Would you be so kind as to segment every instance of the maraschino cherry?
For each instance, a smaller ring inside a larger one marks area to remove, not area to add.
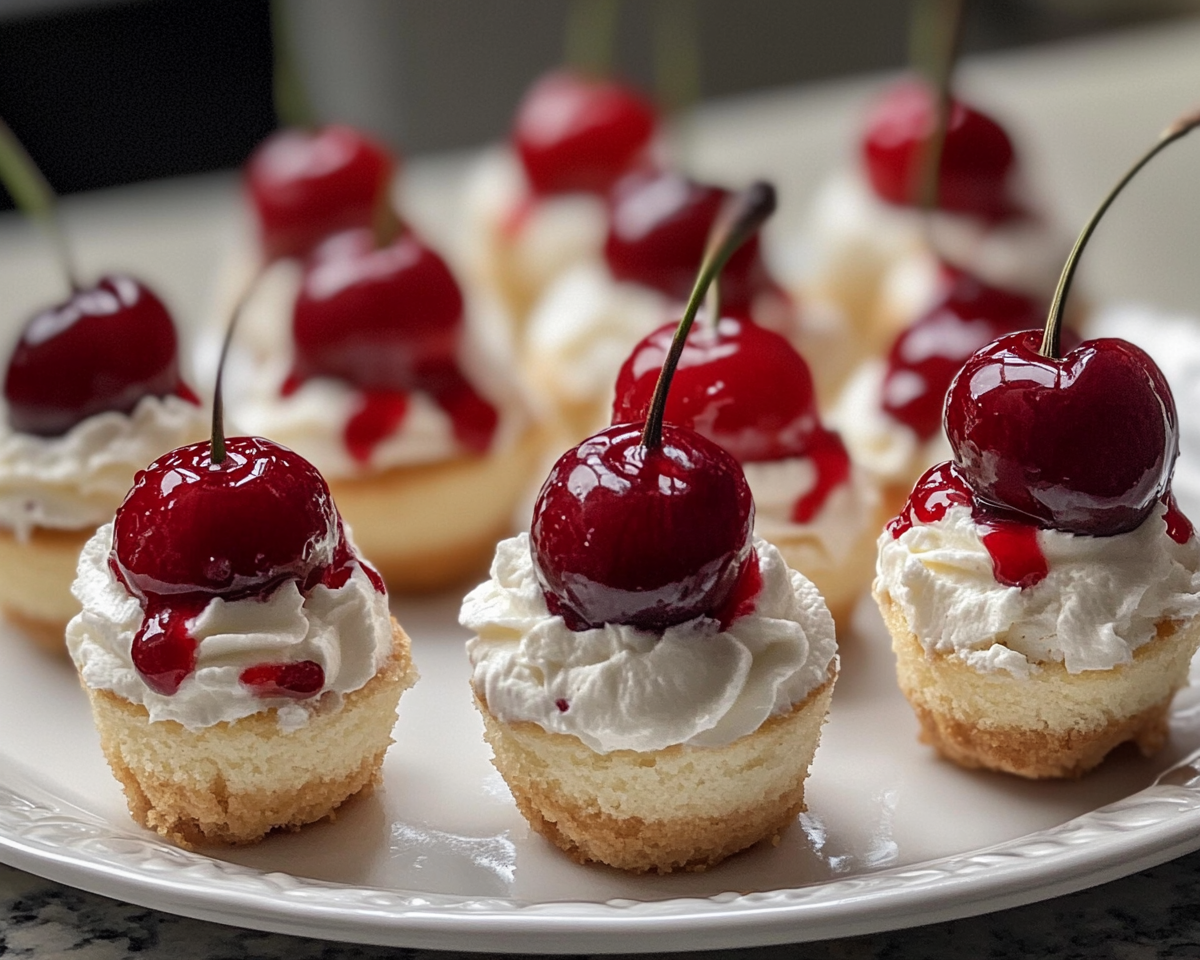
[[[690,180],[676,172],[647,170],[631,173],[616,184],[610,196],[609,230],[603,251],[612,275],[618,280],[633,282],[656,290],[683,303],[692,289],[696,265],[703,255],[710,231],[729,191]],[[757,236],[751,236],[733,256],[719,278],[722,306],[733,311],[747,311],[755,295],[775,288],[762,261]]]
[[[753,583],[757,572],[751,540],[754,514],[753,500],[740,467],[731,455],[693,430],[663,422],[669,387],[697,310],[712,279],[737,248],[774,209],[774,192],[767,184],[757,184],[741,195],[718,222],[671,350],[663,364],[655,396],[645,423],[623,423],[606,428],[566,453],[554,466],[535,504],[531,536],[532,561],[549,610],[576,631],[616,622],[656,632],[701,615],[728,622],[757,590]]]
[[[963,103],[952,98],[941,148],[936,204],[939,209],[976,215],[993,221],[1020,213],[1010,194],[1010,178],[1015,165],[1015,153],[1008,135],[993,119]],[[870,114],[861,150],[868,178],[876,194],[891,204],[911,206],[920,205],[922,166],[939,127],[936,92],[925,83],[912,79],[899,82],[889,89]]]
[[[1131,178],[1161,150],[1200,124],[1200,114],[1177,121],[1118,183],[1083,229],[1062,272],[1043,335],[1020,333],[1003,337],[975,354],[957,375],[946,399],[945,428],[961,471],[979,501],[996,510],[1017,515],[1038,526],[1080,534],[1109,537],[1138,527],[1167,493],[1179,443],[1175,404],[1162,373],[1143,351],[1120,339],[1096,339],[1061,354],[1060,339],[1064,305],[1081,253],[1101,217]]]
[[[0,119],[0,174],[21,211],[47,225],[71,293],[66,300],[40,311],[25,324],[8,364],[4,386],[9,426],[15,431],[49,437],[60,436],[87,418],[108,411],[130,413],[143,397],[177,395],[198,402],[179,374],[176,331],[170,315],[158,297],[139,281],[122,273],[105,276],[90,288],[81,282],[57,220],[55,196],[49,184],[7,126]]]
[[[658,124],[654,107],[634,90],[615,81],[559,69],[542,77],[529,89],[518,108],[511,138],[533,192],[540,195],[574,192],[606,193],[618,178],[630,169],[644,154]]]
[[[353,127],[335,124],[312,131],[288,128],[269,136],[251,155],[245,170],[247,190],[257,216],[263,250],[267,260],[307,255],[326,235],[356,227],[380,228],[391,216],[389,192],[396,161],[389,149]]]
[[[457,440],[473,453],[487,450],[499,418],[494,408],[476,392],[458,369],[457,355],[464,324],[464,301],[459,287],[443,260],[409,230],[381,246],[372,232],[364,229],[337,234],[325,241],[307,262],[293,314],[294,368],[285,392],[314,377],[333,377],[361,389],[365,405],[348,426],[347,446],[358,459],[368,460],[375,443],[391,432],[403,417],[409,392],[420,390],[430,394],[451,418]]]

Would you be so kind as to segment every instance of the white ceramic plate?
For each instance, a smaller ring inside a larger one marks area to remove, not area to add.
[[[756,848],[707,873],[632,878],[606,868],[576,866],[528,829],[491,766],[470,697],[454,597],[397,606],[414,640],[422,681],[404,696],[381,791],[351,803],[337,821],[270,838],[256,847],[206,855],[178,850],[133,824],[103,758],[71,666],[40,654],[11,629],[0,640],[0,861],[91,891],[167,911],[241,926],[368,943],[472,950],[581,952],[716,948],[845,936],[974,914],[1057,895],[1135,871],[1200,847],[1200,691],[1185,691],[1175,704],[1170,745],[1153,761],[1122,750],[1082,783],[1028,783],[992,774],[966,772],[937,761],[916,740],[916,724],[894,684],[890,651],[878,616],[867,602],[843,650],[843,672],[809,784],[809,812],[774,846]]]

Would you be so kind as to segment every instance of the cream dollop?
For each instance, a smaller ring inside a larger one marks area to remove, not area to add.
[[[25,540],[35,527],[75,530],[93,527],[109,520],[128,492],[136,472],[167,451],[205,437],[209,431],[208,413],[198,405],[175,396],[160,397],[144,396],[131,413],[107,412],[89,417],[59,437],[41,437],[0,427],[0,524]]]
[[[83,607],[67,626],[66,645],[83,681],[89,688],[106,690],[146,708],[152,721],[173,720],[193,730],[275,709],[280,726],[288,731],[303,726],[314,712],[337,709],[343,696],[364,686],[388,660],[392,647],[392,630],[386,595],[377,591],[357,563],[347,583],[335,590],[318,584],[305,598],[294,581],[287,581],[265,599],[211,600],[187,627],[198,643],[196,668],[172,695],[162,695],[148,688],[131,662],[132,642],[143,621],[143,607],[114,576],[108,563],[112,541],[112,523],[101,526],[83,548],[72,592]],[[320,695],[300,701],[284,697],[260,697],[238,680],[242,671],[252,665],[305,660],[317,662],[325,673],[325,685]]]
[[[1180,545],[1167,535],[1163,517],[1166,508],[1160,504],[1142,525],[1128,533],[1107,537],[1082,536],[1051,530],[1039,530],[1036,537],[1050,572],[1041,582],[1025,590],[996,582],[991,559],[968,506],[952,507],[939,522],[915,524],[896,539],[886,530],[880,537],[875,590],[896,602],[927,653],[954,656],[981,672],[1005,671],[1020,678],[1037,671],[1042,663],[1059,662],[1073,675],[1090,670],[1105,670],[1130,662],[1135,651],[1154,637],[1160,621],[1188,619],[1200,612],[1200,544],[1194,536]]]
[[[738,619],[724,632],[713,618],[700,617],[656,634],[616,623],[575,633],[560,618],[549,614],[533,568],[527,533],[499,543],[489,580],[472,590],[464,600],[459,621],[477,635],[466,644],[473,668],[472,684],[492,715],[504,722],[530,721],[551,732],[574,735],[599,754],[621,749],[652,751],[676,744],[717,748],[752,733],[770,716],[785,713],[825,682],[837,651],[832,617],[818,591],[805,577],[787,567],[777,549],[759,538],[754,542],[764,583],[753,613]]]

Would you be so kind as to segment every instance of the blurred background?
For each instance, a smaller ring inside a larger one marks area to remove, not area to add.
[[[237,166],[276,123],[272,102],[272,19],[268,0],[0,0],[0,111],[61,193]],[[281,5],[306,89],[319,118],[350,120],[376,132],[409,156],[479,144],[502,137],[522,91],[535,76],[562,59],[567,0],[283,0]],[[908,5],[894,0],[664,0],[693,23],[700,56],[700,94],[703,99],[868,71],[897,68],[905,63]],[[978,0],[969,9],[963,45],[966,54],[1042,43],[1200,13],[1200,0]],[[616,41],[618,70],[649,89],[653,87],[655,1],[623,3]]]

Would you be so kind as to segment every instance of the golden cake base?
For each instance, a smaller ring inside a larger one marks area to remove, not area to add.
[[[345,800],[377,782],[384,755],[390,743],[400,694],[417,680],[408,637],[393,618],[393,656],[382,670],[363,687],[346,696],[339,710],[316,711],[304,727],[288,733],[279,728],[274,710],[192,731],[174,721],[151,722],[146,709],[108,691],[87,689],[105,757],[124,790],[134,820],[182,846],[251,844],[275,829],[294,830],[332,815]]]
[[[493,762],[512,791],[517,807],[534,828],[579,863],[598,862],[635,873],[704,869],[762,840],[778,841],[779,834],[804,810],[804,783],[819,741],[836,677],[836,665],[831,665],[829,679],[785,716],[770,718],[755,732],[719,749],[678,746],[647,752],[624,750],[599,755],[574,736],[551,733],[532,723],[503,723],[492,716],[482,700],[476,701],[485,722],[485,737],[494,750]]]
[[[1025,679],[1002,672],[982,674],[949,655],[927,656],[899,608],[885,592],[875,596],[892,637],[899,684],[921,724],[921,739],[945,758],[967,768],[985,768],[1033,779],[1079,777],[1096,766],[1118,745],[1133,741],[1146,756],[1158,751],[1166,740],[1168,711],[1175,692],[1187,683],[1189,664],[1200,643],[1200,619],[1182,624],[1166,621],[1159,625],[1157,637],[1137,650],[1131,663],[1110,669],[1071,674],[1059,663],[1041,664],[1041,671]]]
[[[12,531],[0,529],[0,569],[5,573],[0,579],[0,608],[8,619],[25,632],[40,646],[56,654],[65,656],[64,632],[66,624],[80,609],[78,602],[70,592],[83,546],[95,531],[91,528],[83,530],[57,530],[36,528],[27,541],[21,541]]]

